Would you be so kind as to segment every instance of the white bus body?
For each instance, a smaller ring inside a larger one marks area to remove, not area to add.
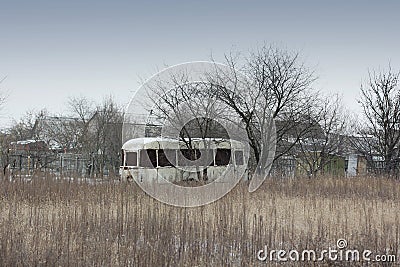
[[[246,160],[247,154],[245,151],[245,147],[242,142],[226,139],[193,139],[191,153],[195,152],[195,156],[205,155],[209,155],[203,163],[195,162],[192,164],[183,155],[188,152],[186,144],[182,141],[157,137],[159,138],[138,138],[127,141],[122,147],[122,164],[120,168],[121,178],[123,181],[135,179],[140,182],[146,180],[155,181],[159,183],[171,182],[176,182],[192,180],[205,180],[209,182],[217,180],[217,182],[224,182],[224,179],[237,179],[239,175],[243,179],[247,179]],[[224,178],[220,178],[225,172]]]

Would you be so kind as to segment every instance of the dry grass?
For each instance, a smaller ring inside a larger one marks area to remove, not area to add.
[[[256,252],[266,245],[272,249],[326,249],[335,245],[338,238],[346,238],[350,248],[369,249],[376,253],[385,253],[387,249],[398,256],[400,240],[399,234],[400,226],[399,212],[400,208],[400,182],[391,179],[362,177],[349,179],[324,177],[319,179],[271,179],[265,182],[261,189],[251,194],[247,192],[246,184],[239,185],[224,198],[212,204],[197,208],[177,208],[160,203],[146,195],[134,184],[105,183],[93,185],[82,183],[35,178],[30,182],[15,181],[11,182],[4,180],[0,182],[0,265],[5,266],[255,266],[266,266],[270,263],[256,261]],[[326,262],[326,266],[343,266],[344,262]],[[306,263],[317,267],[317,263]],[[299,266],[307,265],[303,261]]]

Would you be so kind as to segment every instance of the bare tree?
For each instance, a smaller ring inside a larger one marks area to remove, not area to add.
[[[153,104],[154,109],[151,111],[152,115],[157,117],[162,120],[166,119],[171,132],[166,134],[179,133],[179,137],[190,147],[191,137],[204,138],[209,137],[210,133],[216,129],[211,129],[212,120],[216,119],[220,119],[224,117],[224,109],[213,94],[211,88],[213,85],[202,82],[190,83],[186,77],[184,81],[179,81],[173,78],[176,84],[173,88],[167,89],[160,85],[160,87],[155,89],[158,93],[159,98],[154,99]],[[188,124],[189,121],[193,122],[190,124],[191,130]]]
[[[73,131],[77,134],[76,139],[76,145],[77,149],[79,149],[82,154],[91,154],[90,142],[91,142],[89,133],[88,132],[90,121],[96,113],[97,109],[94,105],[93,101],[90,100],[84,97],[71,97],[68,102],[68,106],[71,113],[71,117],[75,119],[73,126]]]
[[[218,98],[233,110],[245,125],[248,138],[257,164],[264,157],[261,153],[268,150],[263,148],[272,140],[265,142],[262,138],[271,126],[271,119],[276,120],[276,136],[277,152],[274,156],[274,161],[291,151],[301,138],[309,129],[296,127],[304,121],[304,115],[315,100],[317,93],[311,90],[311,85],[315,79],[314,75],[300,60],[299,53],[293,53],[271,46],[264,46],[249,55],[243,68],[238,68],[236,59],[230,55],[226,57],[227,63],[233,70],[238,69],[243,71],[250,78],[239,86],[236,74],[231,79],[221,78],[215,84],[221,84],[221,80],[228,80],[227,86],[220,86],[217,92]]]
[[[305,116],[308,120],[308,121],[305,127],[309,129],[305,135],[300,140],[296,147],[298,151],[297,157],[300,162],[300,167],[305,170],[309,176],[314,176],[319,173],[324,173],[326,167],[334,161],[344,140],[344,135],[346,131],[346,115],[341,100],[338,95],[334,95],[319,99],[310,107],[309,111]]]
[[[384,162],[383,171],[388,174],[398,172],[399,146],[400,136],[400,90],[398,82],[400,72],[394,72],[389,65],[388,71],[375,72],[375,71],[369,72],[369,78],[361,87],[361,96],[358,101],[362,108],[363,114],[363,120],[357,128],[358,132],[358,138],[354,138],[353,140],[360,153],[365,156],[371,168],[376,169],[374,162],[379,158]]]
[[[77,118],[58,115],[44,117],[40,122],[40,139],[45,140],[49,146],[57,147],[61,151],[76,152],[81,149],[80,139],[82,135],[82,128],[81,123]]]
[[[43,163],[47,162],[43,160],[45,156],[46,152],[38,148],[42,145],[39,144],[44,140],[41,139],[42,129],[40,127],[38,122],[42,120],[48,113],[47,110],[44,109],[38,112],[29,111],[17,122],[16,120],[13,126],[7,130],[7,136],[6,140],[7,144],[4,144],[7,152],[4,152],[4,159],[3,164],[7,165],[13,163],[15,166],[16,159],[19,158],[20,165],[22,156],[27,157],[27,156],[31,157],[32,162],[34,166],[39,166],[40,169]],[[17,144],[18,141],[25,141],[32,144],[37,149],[29,150],[24,153],[14,154],[12,151],[11,143]]]
[[[123,110],[116,103],[112,97],[107,97],[102,103],[96,107],[96,111],[95,113],[89,122],[86,140],[87,150],[90,151],[92,159],[91,173],[93,174],[93,172],[103,175],[105,170],[110,170],[111,172],[118,173],[118,169],[120,165],[120,155],[122,138]]]
[[[24,140],[29,139],[40,140],[40,133],[41,129],[37,128],[39,127],[38,122],[48,115],[48,110],[44,109],[38,112],[32,111],[27,111],[25,115],[18,121],[14,121],[14,125],[10,128],[10,133],[13,137],[14,141]]]
[[[6,169],[6,168],[9,164],[9,159],[8,150],[10,141],[12,138],[10,134],[6,131],[2,130],[2,132],[0,132],[0,147],[1,145],[0,154],[1,152],[0,157],[1,163],[4,168],[3,169],[5,175]],[[6,100],[6,96],[5,92],[1,89],[0,96],[0,111],[3,106]],[[5,77],[1,78],[0,81],[0,85],[2,84],[7,77],[6,75]]]
[[[310,127],[297,127],[301,125],[307,125],[307,119],[305,115],[317,99],[318,93],[312,90],[311,86],[315,79],[314,73],[303,64],[298,53],[293,53],[271,46],[265,46],[247,56],[244,66],[240,67],[237,58],[231,55],[226,56],[226,62],[232,71],[221,70],[216,63],[216,69],[203,74],[207,81],[203,84],[194,84],[185,79],[185,75],[174,77],[174,86],[169,86],[168,94],[157,93],[157,90],[151,90],[153,94],[160,96],[153,103],[157,112],[153,110],[154,114],[160,113],[180,129],[180,137],[190,148],[190,136],[185,125],[186,117],[200,118],[196,121],[201,138],[209,128],[203,117],[208,117],[235,121],[244,128],[254,157],[253,167],[257,166],[258,174],[264,173],[270,163],[289,153],[294,153],[294,148],[305,134],[310,131]],[[271,147],[277,142],[277,154]],[[200,85],[208,88],[199,89]],[[274,129],[276,120],[276,135]],[[165,92],[164,88],[158,92]]]
[[[0,95],[0,110],[3,107],[6,101],[7,95],[5,91],[3,90],[1,90]],[[2,84],[4,82],[7,77],[6,75],[5,78],[4,76],[1,80],[0,78],[0,84]]]
[[[226,115],[226,107],[217,99],[213,89],[214,85],[206,82],[191,82],[185,73],[180,73],[180,75],[170,77],[171,81],[167,84],[163,83],[159,83],[154,87],[150,89],[150,94],[159,96],[157,98],[153,98],[152,105],[150,112],[153,117],[164,125],[162,135],[179,139],[184,142],[189,153],[184,155],[189,160],[195,160],[199,158],[199,153],[194,145],[193,139],[198,138],[202,139],[205,148],[209,148],[209,142],[205,139],[215,137],[224,138],[228,138],[226,130],[218,122],[223,120]],[[202,160],[197,164],[202,164],[207,167],[213,159],[211,154],[205,155],[203,151]],[[207,181],[207,169],[204,167],[202,176],[197,170],[197,177],[199,181]],[[200,165],[195,167],[199,169]],[[168,85],[173,84],[170,88]],[[205,149],[210,152],[211,150]]]
[[[95,108],[93,102],[85,97],[71,97],[68,102],[68,106],[71,113],[72,113],[72,117],[74,117],[79,118],[79,119],[83,124],[87,124],[87,123],[92,117],[95,111]]]

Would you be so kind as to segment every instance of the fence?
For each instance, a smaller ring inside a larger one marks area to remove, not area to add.
[[[99,164],[99,161],[96,155],[86,155],[71,153],[45,153],[41,154],[15,154],[9,155],[9,164],[8,166],[11,173],[15,175],[31,175],[37,172],[44,172],[52,174],[56,176],[93,177],[97,176],[101,173],[102,176],[108,176],[110,171],[106,164]],[[105,166],[100,169],[99,171],[99,166]]]

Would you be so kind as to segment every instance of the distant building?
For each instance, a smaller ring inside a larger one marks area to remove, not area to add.
[[[14,154],[21,154],[28,155],[32,153],[44,152],[48,151],[48,148],[45,142],[41,140],[20,140],[22,141],[11,142],[9,146],[9,152],[13,153]]]
[[[59,152],[74,151],[78,142],[78,138],[81,133],[80,132],[83,127],[81,127],[82,122],[78,118],[57,116],[43,116],[36,120],[33,130],[33,134],[36,138],[44,141],[49,147],[52,151]]]

